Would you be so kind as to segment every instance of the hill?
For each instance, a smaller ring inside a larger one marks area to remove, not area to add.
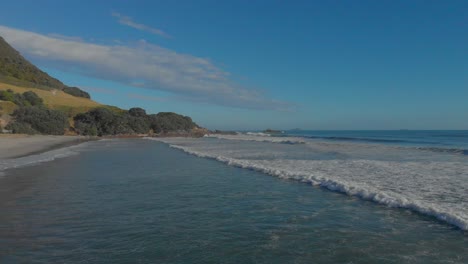
[[[89,99],[80,97],[76,97],[66,93],[60,90],[53,89],[51,88],[48,90],[26,87],[22,87],[4,83],[0,83],[0,90],[6,90],[10,89],[16,93],[23,93],[28,91],[32,91],[36,94],[43,99],[44,103],[48,108],[56,110],[60,110],[66,113],[70,117],[72,117],[79,113],[82,113],[94,108],[99,107],[103,105]]]
[[[74,96],[79,97],[90,98],[89,94],[76,87],[69,87],[57,79],[52,77],[45,72],[41,70],[27,60],[16,50],[11,46],[0,36],[0,81],[3,82],[19,86],[35,88],[49,91],[54,89],[63,91]]]
[[[41,70],[27,60],[0,37],[0,133],[44,134],[53,135],[73,134],[95,136],[126,136],[155,134],[160,135],[182,135],[201,136],[206,131],[197,125],[190,117],[168,112],[147,115],[144,109],[136,107],[127,111],[114,106],[102,105],[90,99],[89,94],[76,87],[69,87]]]

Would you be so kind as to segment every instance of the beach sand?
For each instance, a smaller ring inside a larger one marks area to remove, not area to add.
[[[0,159],[7,159],[30,155],[39,153],[58,148],[72,145],[91,140],[93,139],[89,137],[77,136],[61,136],[39,135],[28,135],[6,134],[0,134]]]

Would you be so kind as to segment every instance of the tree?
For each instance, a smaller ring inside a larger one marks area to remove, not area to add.
[[[116,113],[106,108],[101,107],[93,109],[85,113],[79,114],[74,117],[75,126],[75,130],[78,134],[85,135],[96,135],[100,136],[126,134],[146,134],[152,129],[155,133],[178,132],[182,131],[187,132],[198,126],[189,117],[170,112],[165,112],[154,115],[147,115],[145,110],[141,108],[132,108],[128,111],[123,113]]]
[[[0,100],[6,101],[10,101],[19,106],[36,106],[43,105],[43,100],[35,93],[31,91],[24,92],[23,94],[15,93],[11,90],[10,89],[6,91],[0,91]]]
[[[189,131],[194,128],[198,126],[193,122],[191,118],[187,116],[183,116],[175,113],[169,112],[162,112],[155,115],[150,115],[150,122],[151,128],[154,132],[159,133],[171,132],[178,131]]]
[[[95,131],[98,136],[110,135],[127,134],[133,133],[132,129],[128,126],[128,121],[124,116],[117,114],[106,108],[101,107],[90,110],[86,113],[80,114],[74,117],[75,125],[75,129],[77,133],[84,135],[92,135]]]
[[[26,91],[28,92],[23,93],[23,99],[28,102],[29,102],[30,105],[33,106],[43,105],[43,99],[41,98],[35,93],[31,91]]]
[[[0,91],[0,100],[6,101],[10,101],[13,102],[14,98],[14,93],[10,90],[6,90],[8,91]]]
[[[131,108],[128,110],[128,114],[131,116],[138,117],[147,117],[146,111],[144,109],[137,107],[133,107],[135,108]]]
[[[91,98],[89,94],[89,93],[86,92],[77,87],[69,87],[67,86],[63,88],[63,92],[77,97],[81,97],[89,99]]]
[[[150,121],[146,112],[144,109],[137,107],[128,110],[128,112],[125,118],[129,127],[134,133],[141,134],[145,134],[149,132],[150,128]]]
[[[39,134],[39,132],[33,129],[30,124],[14,122],[11,122],[4,128],[11,131],[12,133],[17,134],[27,134],[31,135],[35,134]]]
[[[74,124],[75,132],[82,135],[97,136],[98,134],[97,126],[95,121],[93,117],[88,113],[79,113],[81,114],[77,114],[74,118]]]
[[[125,118],[130,129],[135,133],[140,134],[144,134],[148,133],[150,129],[150,125],[149,120],[146,116],[144,117],[137,117],[129,115],[125,117]]]
[[[12,115],[14,120],[11,124],[10,128],[15,128],[16,130],[20,130],[25,129],[29,127],[33,130],[37,132],[42,134],[57,135],[63,135],[65,131],[68,127],[68,122],[66,114],[60,111],[48,109],[42,106],[27,106],[16,109]]]

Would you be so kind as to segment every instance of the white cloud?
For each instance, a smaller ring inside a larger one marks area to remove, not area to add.
[[[111,12],[112,16],[117,18],[119,23],[139,30],[147,32],[167,38],[171,38],[171,36],[166,33],[162,30],[142,24],[135,22],[131,17],[123,15],[117,12]]]
[[[68,40],[16,29],[0,26],[0,34],[14,47],[28,57],[43,61],[47,65],[62,68],[82,75],[119,82],[130,86],[165,91],[173,93],[179,97],[188,100],[233,107],[255,109],[269,109],[284,110],[289,108],[289,104],[267,98],[258,91],[247,89],[235,84],[229,80],[229,73],[220,69],[207,59],[179,53],[165,48],[142,41],[130,46],[118,45],[101,45],[80,41]]]
[[[59,34],[53,33],[48,34],[49,37],[60,39],[66,40],[70,40],[80,42],[81,42],[84,40],[80,37],[66,36]]]

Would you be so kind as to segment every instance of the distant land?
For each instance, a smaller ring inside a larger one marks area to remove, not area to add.
[[[147,114],[144,109],[137,107],[125,110],[115,106],[104,105],[92,100],[90,94],[77,87],[68,86],[41,70],[26,59],[0,36],[0,132],[24,134],[106,136],[135,136],[139,135],[168,136],[182,135],[189,136],[201,136],[209,131],[199,126],[189,117],[170,112],[164,112],[156,114]]]
[[[278,134],[284,132],[280,130],[271,129],[269,128],[265,130],[264,129],[263,133],[272,134]]]

